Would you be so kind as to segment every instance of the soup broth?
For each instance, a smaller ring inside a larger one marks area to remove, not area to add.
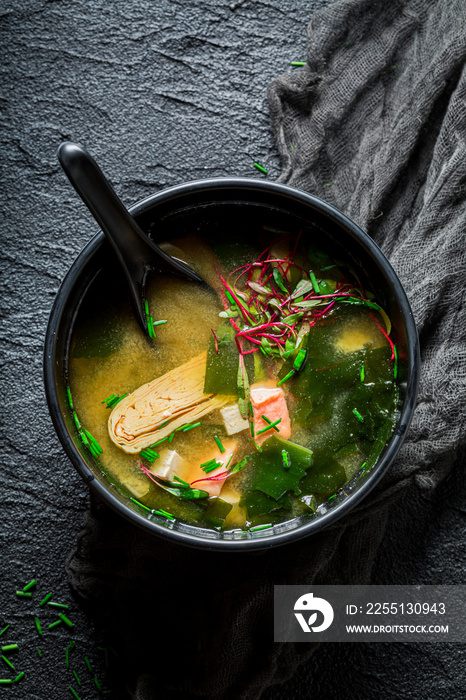
[[[197,235],[183,235],[164,244],[167,251],[200,272],[214,291],[168,274],[154,274],[147,292],[146,312],[151,341],[142,335],[124,293],[124,283],[102,273],[84,299],[74,329],[70,347],[68,395],[76,429],[94,461],[111,483],[139,509],[152,516],[222,530],[268,526],[298,516],[309,515],[357,474],[370,470],[394,429],[398,398],[396,349],[390,337],[390,319],[350,265],[309,244],[306,230],[290,233],[263,228],[235,243]]]

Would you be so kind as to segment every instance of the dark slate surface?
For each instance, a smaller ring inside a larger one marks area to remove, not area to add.
[[[4,691],[17,698],[70,698],[69,683],[79,689],[65,663],[65,650],[71,638],[78,641],[70,659],[83,684],[80,697],[98,697],[83,660],[86,653],[103,686],[103,697],[126,697],[114,662],[107,670],[97,646],[107,643],[82,605],[73,599],[66,583],[65,561],[75,542],[88,501],[88,491],[64,455],[48,416],[42,384],[42,345],[49,312],[56,291],[73,259],[97,229],[57,165],[55,154],[59,142],[67,138],[83,142],[96,157],[127,205],[163,187],[200,177],[232,175],[262,177],[251,165],[257,160],[269,169],[269,178],[276,179],[281,171],[269,127],[266,87],[272,78],[290,69],[289,61],[305,59],[306,26],[315,8],[325,6],[326,0],[297,0],[287,10],[279,0],[236,1],[235,9],[221,0],[163,1],[96,0],[44,1],[3,0],[0,8],[2,96],[0,120],[2,155],[2,217],[1,221],[2,297],[2,493],[0,630],[10,623],[0,642],[18,642],[21,648],[14,658],[15,672],[26,671],[25,679]],[[266,691],[267,700],[321,696],[355,698],[464,698],[465,674],[461,648],[447,645],[391,645],[327,645],[284,686]],[[455,471],[430,503],[413,490],[393,511],[392,522],[374,571],[375,582],[454,583],[463,580],[465,557],[463,545],[466,485],[461,459]],[[56,612],[37,604],[50,589],[56,600],[70,604],[69,616],[76,625],[71,632],[62,625],[50,633],[46,626],[56,619]],[[32,600],[20,599],[14,593],[34,577],[39,584]],[[37,613],[45,630],[39,638],[33,622]],[[14,676],[2,661],[1,678]]]

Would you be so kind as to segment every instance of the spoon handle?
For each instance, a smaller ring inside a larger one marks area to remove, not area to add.
[[[145,282],[151,258],[158,257],[164,259],[169,266],[186,275],[191,279],[203,283],[202,278],[189,268],[171,257],[145,235],[123,204],[95,161],[85,149],[76,143],[65,142],[60,145],[57,155],[60,163],[71,183],[101,228],[116,254],[127,276],[137,319],[144,333],[148,335],[147,321],[144,310],[145,298]]]

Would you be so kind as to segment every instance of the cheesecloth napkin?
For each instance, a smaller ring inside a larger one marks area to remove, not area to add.
[[[327,530],[304,541],[261,553],[237,554],[195,551],[151,538],[94,501],[75,549],[68,561],[69,581],[76,592],[99,612],[114,642],[124,647],[129,691],[134,699],[206,698],[251,700],[259,698],[266,686],[284,681],[316,649],[314,644],[274,644],[272,628],[273,584],[286,583],[367,583],[383,535],[390,506],[411,483],[431,492],[448,473],[465,438],[466,373],[465,366],[466,97],[465,36],[466,5],[463,0],[338,0],[314,16],[308,28],[307,66],[274,80],[268,91],[272,125],[283,164],[282,181],[319,195],[345,212],[373,237],[392,263],[406,289],[419,328],[422,358],[420,396],[413,423],[402,451],[381,483],[358,508]]]

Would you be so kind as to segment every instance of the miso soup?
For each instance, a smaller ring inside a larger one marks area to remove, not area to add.
[[[165,244],[166,250],[198,271],[212,289],[168,274],[153,274],[144,306],[151,340],[140,331],[125,293],[125,281],[103,271],[84,299],[74,329],[69,358],[69,403],[78,434],[95,465],[135,507],[153,519],[178,520],[197,526],[225,530],[264,527],[299,516],[309,516],[356,475],[370,471],[393,431],[397,409],[397,356],[388,315],[352,262],[319,247],[307,230],[283,231],[258,226],[240,237],[183,233]]]

